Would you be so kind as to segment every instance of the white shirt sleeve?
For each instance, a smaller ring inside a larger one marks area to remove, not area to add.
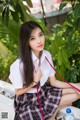
[[[18,89],[23,87],[23,81],[20,68],[20,60],[18,58],[10,67],[10,73],[9,78],[15,89]]]
[[[49,52],[49,59],[48,57],[50,64],[49,63],[50,68],[49,66],[50,70],[49,77],[51,77],[55,75],[55,71],[54,70],[50,65],[51,64],[54,68],[54,66],[51,55]]]

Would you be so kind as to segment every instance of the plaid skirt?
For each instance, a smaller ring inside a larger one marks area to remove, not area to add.
[[[23,94],[19,96],[15,96],[14,100],[15,116],[14,120],[42,120],[42,117],[40,111],[40,107],[38,102],[37,93],[26,93],[24,94]],[[41,109],[42,107],[42,111],[44,118],[44,120],[48,120],[50,116],[52,116],[56,110],[60,102],[62,94],[62,89],[53,87],[49,85],[47,83],[43,86],[42,86],[39,92],[40,97],[40,101],[42,106]]]

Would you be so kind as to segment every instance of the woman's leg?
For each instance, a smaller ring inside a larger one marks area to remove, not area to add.
[[[80,95],[74,90],[76,89],[68,88],[67,89],[63,89],[62,93],[62,97],[61,100],[60,105],[67,104],[65,103],[69,104],[67,103],[71,104],[71,103],[76,101],[76,100],[80,99]]]
[[[74,94],[67,94],[63,95],[61,99],[59,107],[60,106],[62,106],[67,104],[71,104],[71,103],[76,101],[76,100],[80,99],[80,96],[78,94],[72,93]]]
[[[63,89],[62,93],[62,97],[59,105],[57,109],[53,115],[51,116],[49,120],[55,120],[55,117],[59,110],[62,108],[72,104],[72,102],[74,102],[79,99],[80,99],[80,95],[78,94],[77,93],[74,89],[70,88],[69,89],[67,88],[68,89]]]
[[[62,94],[62,95],[69,94],[78,94],[75,89],[69,88],[65,88],[67,89],[63,89]]]
[[[58,107],[54,114],[48,119],[50,120],[55,120],[55,118],[60,109],[61,109],[67,106],[71,106],[73,104],[69,104],[65,106],[64,105],[60,107]]]

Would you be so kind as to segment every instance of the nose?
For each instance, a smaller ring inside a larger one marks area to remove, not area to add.
[[[41,44],[41,39],[39,37],[37,40],[38,45],[40,42]]]

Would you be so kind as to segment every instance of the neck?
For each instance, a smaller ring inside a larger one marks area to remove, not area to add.
[[[37,58],[41,58],[40,57],[42,53],[42,51],[38,52],[34,52],[34,53]]]
[[[36,53],[33,54],[35,54],[38,59],[39,57],[40,52]]]

